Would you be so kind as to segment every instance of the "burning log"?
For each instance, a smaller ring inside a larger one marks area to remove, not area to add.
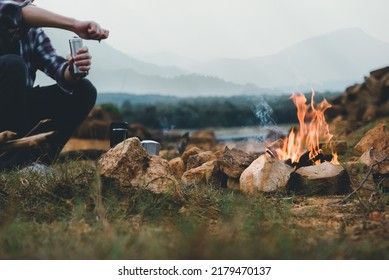
[[[318,165],[315,165],[299,168],[292,174],[291,179],[287,187],[288,191],[296,194],[311,195],[331,195],[344,194],[350,191],[350,182],[346,172],[342,166],[333,164],[329,162],[325,162]]]
[[[317,163],[322,163],[326,161],[332,162],[334,156],[333,151],[336,151],[336,154],[345,154],[347,150],[347,143],[343,141],[332,142],[331,148],[325,143],[320,143],[318,148],[315,149],[319,152],[311,158],[311,152],[306,150],[304,153],[302,153],[298,161],[293,162],[292,159],[289,158],[285,160],[284,159],[285,163],[291,166],[296,169],[301,167],[313,165]],[[274,158],[279,158],[277,151],[282,147],[283,140],[281,139],[269,145],[266,149],[266,153],[270,156]]]
[[[328,162],[332,161],[333,157],[333,155],[325,154],[321,152],[313,157],[313,158],[310,157],[310,153],[311,152],[307,151],[303,154],[302,154],[298,162],[294,162],[293,163],[291,159],[286,160],[285,162],[289,165],[296,169],[303,167],[314,165],[318,162],[322,163],[328,161]]]
[[[333,136],[329,131],[329,127],[325,119],[325,111],[332,107],[325,99],[315,107],[314,102],[314,93],[312,91],[311,104],[306,104],[307,100],[303,94],[298,95],[294,94],[291,97],[297,108],[297,114],[299,122],[299,126],[298,129],[292,128],[288,136],[284,139],[282,147],[276,148],[274,153],[271,149],[270,151],[272,154],[277,155],[280,159],[290,161],[291,165],[297,168],[303,166],[320,163],[327,160],[337,162],[337,156],[333,150],[332,140]],[[332,156],[327,156],[322,152],[323,141],[327,146],[332,148],[331,151]]]

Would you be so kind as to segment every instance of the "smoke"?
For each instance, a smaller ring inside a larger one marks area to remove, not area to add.
[[[272,117],[273,111],[273,110],[263,96],[260,96],[256,98],[251,100],[251,101],[253,105],[253,111],[259,122],[259,126],[266,129],[267,133],[267,135],[261,140],[274,140],[279,138],[283,134],[277,124]]]
[[[259,125],[264,127],[273,126],[277,126],[277,125],[274,120],[271,116],[273,112],[273,110],[264,98],[262,96],[253,101],[254,108],[254,112],[259,121]]]

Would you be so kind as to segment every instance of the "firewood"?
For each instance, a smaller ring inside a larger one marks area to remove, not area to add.
[[[10,140],[14,139],[17,134],[15,132],[9,131],[3,131],[5,132],[0,132],[0,144],[4,143]]]
[[[331,195],[344,194],[350,191],[350,182],[346,172],[342,166],[333,164],[329,162],[325,162],[318,165],[303,167],[296,170],[292,175],[287,188],[291,193],[306,195]]]
[[[38,146],[43,142],[47,140],[49,136],[53,135],[55,132],[53,131],[49,131],[51,132],[47,132],[31,136],[9,141],[0,145],[0,150],[1,152],[5,151],[9,151],[14,149],[27,148],[33,148]]]
[[[289,159],[284,162],[296,169],[303,167],[311,166],[315,164],[315,162],[320,161],[320,163],[326,162],[326,161],[330,162],[332,160],[333,156],[332,154],[328,154],[320,153],[315,156],[311,158],[310,156],[310,152],[309,151],[305,151],[300,157],[298,162],[291,162],[291,160]]]

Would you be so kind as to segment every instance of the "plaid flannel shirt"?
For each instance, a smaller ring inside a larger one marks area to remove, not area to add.
[[[65,91],[71,93],[71,86],[67,84],[64,78],[64,72],[68,64],[65,58],[58,55],[51,44],[50,40],[41,28],[34,28],[27,26],[22,17],[22,8],[31,4],[30,1],[25,1],[21,3],[12,1],[0,1],[0,28],[7,30],[15,30],[15,38],[19,40],[20,50],[20,55],[24,60],[26,64],[28,72],[27,75],[27,86],[33,87],[36,76],[36,71],[40,70],[55,80],[60,87]]]

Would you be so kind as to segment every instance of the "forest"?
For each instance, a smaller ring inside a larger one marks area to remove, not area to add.
[[[263,126],[279,124],[293,123],[297,123],[296,109],[289,95],[269,96],[244,96],[222,97],[199,97],[183,98],[170,96],[152,95],[116,94],[100,94],[97,102],[107,111],[119,114],[127,123],[138,123],[153,129],[180,129],[185,128],[189,129],[251,126]],[[319,103],[325,98],[330,101],[334,97],[338,96],[340,93],[331,92],[315,93],[315,102]],[[311,94],[307,92],[306,97],[310,98]]]

